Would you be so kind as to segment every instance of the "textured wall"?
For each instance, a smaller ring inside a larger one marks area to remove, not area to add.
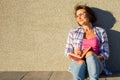
[[[74,6],[78,3],[82,4],[86,4],[92,7],[94,7],[93,10],[95,10],[98,16],[99,21],[95,24],[101,26],[107,30],[110,44],[111,56],[107,63],[110,69],[115,72],[120,72],[120,68],[119,70],[120,64],[119,62],[120,58],[120,27],[120,15],[120,11],[118,10],[120,6],[120,1],[118,0],[83,0],[32,0],[0,0],[0,69],[1,71],[6,70],[24,71],[28,70],[32,70],[36,71],[40,70],[48,71],[52,70],[57,71],[63,71],[67,70],[70,60],[65,57],[64,54],[64,50],[69,30],[73,27],[77,26],[77,25],[74,18],[73,13]]]

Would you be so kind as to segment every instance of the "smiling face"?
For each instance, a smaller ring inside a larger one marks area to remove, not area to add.
[[[85,9],[80,9],[76,11],[76,19],[78,23],[78,24],[82,26],[82,25],[86,25],[90,23],[87,13]]]

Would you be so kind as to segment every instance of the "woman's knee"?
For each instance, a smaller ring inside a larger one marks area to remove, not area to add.
[[[94,51],[89,51],[86,55],[86,57],[95,55]]]
[[[76,62],[79,64],[85,64],[85,61],[84,60],[80,60]]]

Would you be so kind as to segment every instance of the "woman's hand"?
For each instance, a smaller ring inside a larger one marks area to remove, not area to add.
[[[81,56],[82,54],[82,50],[81,52],[80,48],[78,48],[75,50],[75,54]]]
[[[98,59],[102,61],[103,59],[104,61],[104,57],[100,55],[96,56],[98,57]]]

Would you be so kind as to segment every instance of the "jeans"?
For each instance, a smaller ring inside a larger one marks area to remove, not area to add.
[[[93,55],[92,56],[88,56],[85,61],[86,61],[86,64],[79,64],[74,61],[72,61],[70,66],[69,69],[70,73],[71,72],[73,76],[73,80],[84,80],[85,78],[85,76],[88,70],[88,72],[90,80],[99,80],[99,75],[102,71],[103,69],[103,65],[101,61],[96,57],[98,56]]]

